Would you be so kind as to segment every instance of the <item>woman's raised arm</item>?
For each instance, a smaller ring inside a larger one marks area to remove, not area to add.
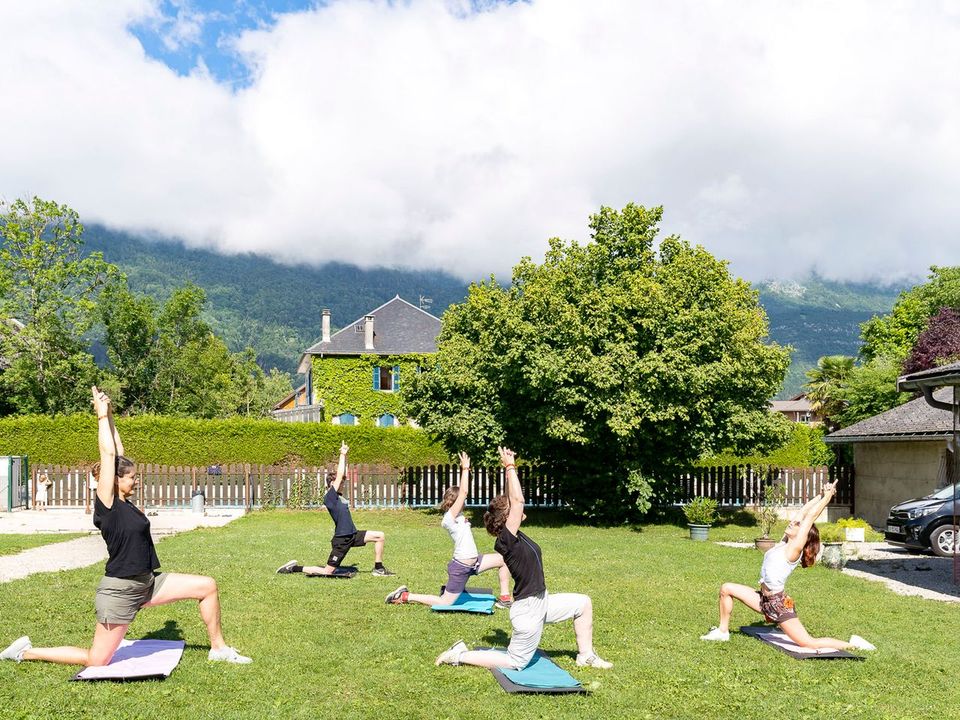
[[[118,453],[117,447],[116,432],[113,423],[111,405],[109,397],[95,386],[91,387],[94,408],[98,419],[98,441],[100,460],[100,470],[97,485],[97,496],[107,508],[112,508],[115,491],[115,482],[116,460]]]
[[[515,453],[510,449],[503,447],[497,447],[505,471],[507,487],[506,489],[510,504],[506,525],[507,529],[514,535],[518,532],[523,519],[525,502],[515,463]]]
[[[454,502],[449,509],[450,515],[454,518],[463,510],[468,492],[469,480],[470,459],[467,453],[461,451],[459,454],[461,470],[458,495]]]

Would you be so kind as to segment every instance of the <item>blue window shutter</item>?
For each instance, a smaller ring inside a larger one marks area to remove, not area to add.
[[[400,369],[399,365],[395,365],[392,372],[393,378],[393,390],[395,391],[399,390],[400,384]]]
[[[373,367],[373,390],[380,390],[380,367]]]

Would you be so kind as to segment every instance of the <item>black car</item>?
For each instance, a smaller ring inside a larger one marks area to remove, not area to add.
[[[915,550],[931,549],[938,556],[952,556],[954,552],[955,535],[953,522],[954,504],[954,486],[950,485],[926,497],[906,501],[891,508],[887,522],[885,537],[887,542]],[[960,512],[960,500],[958,500],[958,512]]]

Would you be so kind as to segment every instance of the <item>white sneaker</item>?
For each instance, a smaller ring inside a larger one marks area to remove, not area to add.
[[[876,650],[876,647],[871,643],[867,641],[863,638],[857,635],[851,635],[849,643],[859,650],[870,651]]]
[[[0,660],[13,660],[17,662],[22,662],[24,652],[32,648],[32,644],[28,636],[22,636],[9,645],[6,649],[0,652]]]
[[[724,642],[729,641],[730,637],[729,631],[722,631],[718,628],[714,627],[706,634],[700,636],[700,639],[704,641],[719,641]]]
[[[579,667],[592,667],[602,669],[609,669],[613,667],[613,663],[605,660],[600,657],[595,653],[591,653],[590,655],[584,655],[578,654],[576,660],[576,665]]]
[[[459,661],[462,654],[468,650],[466,644],[461,640],[456,643],[438,656],[435,662],[437,666],[444,664],[459,665]]]
[[[211,648],[208,654],[208,661],[220,661],[237,664],[248,664],[253,662],[251,658],[240,655],[235,648],[229,646],[225,646],[217,650]]]
[[[298,564],[296,560],[291,560],[286,563],[278,568],[276,572],[279,574],[290,574],[296,571],[294,569]]]

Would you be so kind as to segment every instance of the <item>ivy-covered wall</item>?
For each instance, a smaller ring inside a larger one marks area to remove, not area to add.
[[[334,426],[327,423],[295,423],[237,418],[218,420],[206,420],[158,416],[118,417],[117,424],[127,454],[138,462],[174,465],[207,465],[219,463],[245,463],[270,465],[291,462],[319,465],[336,463],[341,440],[350,445],[350,461],[356,463],[389,464],[399,467],[450,462],[449,454],[423,431],[409,427],[379,428],[372,425],[353,427]],[[29,455],[32,464],[89,464],[98,459],[96,418],[90,413],[62,417],[28,416],[0,418],[0,455]]]
[[[374,425],[382,415],[389,413],[398,418],[401,424],[406,424],[408,419],[403,410],[402,391],[406,383],[410,382],[419,367],[427,367],[435,356],[420,354],[390,355],[372,355],[314,357],[312,369],[313,403],[323,401],[325,421],[329,422],[336,416],[347,412],[357,416],[359,425]],[[397,368],[396,385],[391,391],[374,390],[374,369],[382,367]]]

